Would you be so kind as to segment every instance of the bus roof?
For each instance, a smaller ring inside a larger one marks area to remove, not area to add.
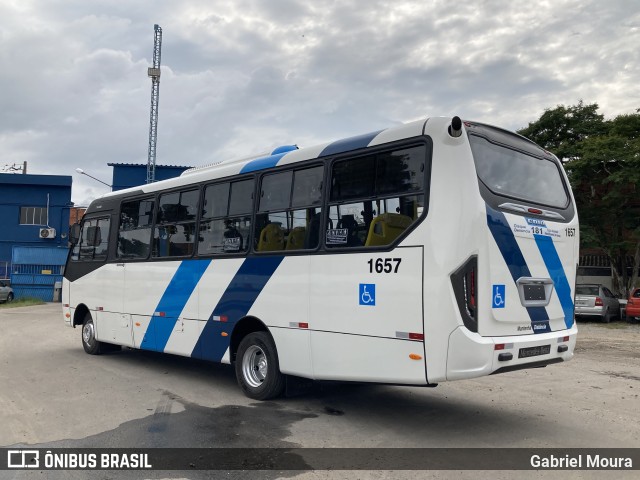
[[[422,119],[386,129],[305,148],[299,148],[293,144],[277,148],[272,152],[253,157],[236,160],[223,161],[210,165],[192,168],[184,172],[178,177],[153,183],[133,187],[104,194],[100,199],[129,194],[150,193],[158,191],[235,175],[268,169],[273,167],[302,162],[330,156],[362,148],[373,146],[422,135],[427,119]]]

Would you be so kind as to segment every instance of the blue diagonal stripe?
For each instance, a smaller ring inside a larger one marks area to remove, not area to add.
[[[486,205],[487,213],[487,223],[496,243],[511,274],[514,284],[520,277],[531,277],[531,274],[523,255],[511,228],[507,222],[503,213],[493,209],[488,205]],[[526,307],[527,311],[532,322],[540,322],[549,321],[549,316],[544,307]],[[534,329],[534,333],[543,333],[551,329]]]
[[[256,159],[248,163],[242,168],[240,173],[246,173],[265,169],[275,167],[280,159],[289,152],[284,152],[279,154],[271,155],[267,156]]]
[[[565,325],[568,329],[573,325],[574,313],[574,307],[571,289],[564,270],[563,266],[551,237],[542,235],[535,234],[534,237],[537,245],[550,276],[554,283],[555,289],[558,295],[564,314]]]
[[[163,352],[177,320],[205,271],[212,260],[188,260],[181,263],[164,292],[155,310],[141,344],[141,348]],[[163,312],[164,316],[157,315],[158,312]]]
[[[192,352],[192,357],[200,358],[219,362],[222,358],[230,343],[230,335],[223,336],[222,332],[231,333],[236,322],[246,316],[269,280],[283,260],[284,256],[271,256],[267,257],[250,257],[245,259],[218,302],[204,328]],[[226,316],[227,322],[216,321],[212,317],[221,317]]]
[[[336,141],[326,146],[319,155],[319,157],[341,153],[367,147],[376,136],[384,130],[379,131],[374,132]]]

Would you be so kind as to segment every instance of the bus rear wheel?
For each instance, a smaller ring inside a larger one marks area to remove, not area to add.
[[[240,342],[237,353],[235,365],[235,370],[238,383],[245,394],[252,399],[263,400],[274,398],[282,394],[285,384],[284,377],[280,371],[277,351],[274,341],[269,333],[260,331],[249,334]]]
[[[95,334],[95,327],[90,313],[87,313],[83,322],[82,331],[82,341],[83,347],[86,353],[93,355],[97,355],[101,353],[102,346],[102,342],[97,341]]]

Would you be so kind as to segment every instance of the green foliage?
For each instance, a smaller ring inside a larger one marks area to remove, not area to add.
[[[597,113],[598,107],[596,103],[585,105],[581,100],[577,105],[567,107],[560,105],[553,109],[546,110],[540,118],[518,132],[556,154],[563,162],[567,171],[575,196],[581,224],[581,247],[598,247],[608,256],[614,271],[614,285],[618,283],[619,291],[626,290],[636,278],[626,279],[626,269],[622,267],[628,254],[635,255],[636,259],[635,271],[637,275],[638,249],[640,245],[640,165],[640,113],[620,115],[611,120],[605,120],[603,115]]]
[[[29,297],[22,297],[24,298],[17,299],[12,302],[8,303],[0,303],[0,309],[4,309],[22,307],[29,306],[42,305],[47,303],[37,298]]]
[[[603,115],[597,113],[598,107],[597,103],[586,105],[581,100],[577,105],[567,107],[560,105],[553,109],[547,109],[540,118],[518,132],[555,154],[564,162],[581,157],[582,143],[585,139],[595,135],[600,135],[606,132],[606,128]]]

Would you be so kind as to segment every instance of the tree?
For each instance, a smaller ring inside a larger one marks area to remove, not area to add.
[[[580,100],[577,105],[567,107],[560,105],[553,109],[547,109],[538,120],[529,123],[527,127],[517,132],[534,141],[539,145],[553,152],[564,163],[581,157],[582,143],[588,138],[605,134],[608,129],[603,115],[597,113],[598,107],[597,103],[586,105]]]
[[[586,105],[581,100],[578,105],[567,107],[560,105],[543,113],[539,119],[518,132],[558,155],[565,165],[575,196],[581,224],[581,248],[593,247],[601,249],[608,258],[612,269],[613,288],[624,295],[637,284],[640,265],[640,194],[638,185],[640,181],[640,113],[620,115],[611,120],[605,120],[603,116],[597,113],[598,107],[597,103]],[[628,277],[626,259],[629,254],[633,255],[633,275]]]

